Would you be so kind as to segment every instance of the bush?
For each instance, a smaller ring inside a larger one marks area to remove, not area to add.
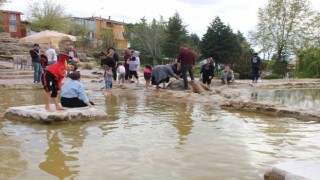
[[[240,73],[236,72],[234,72],[234,75],[235,79],[239,79],[240,75]]]
[[[90,63],[84,62],[86,63],[81,62],[80,64],[79,62],[79,67],[83,67],[81,68],[84,69],[92,70],[94,66],[94,63]]]
[[[271,75],[266,75],[261,78],[265,79],[281,79],[281,76],[276,74],[269,74]]]
[[[216,79],[220,79],[221,77],[221,72],[220,71],[218,72],[215,71],[215,77]],[[234,72],[234,77],[235,79],[239,79],[240,75],[240,73],[236,72]]]

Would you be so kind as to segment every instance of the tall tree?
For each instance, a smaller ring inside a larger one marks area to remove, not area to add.
[[[258,15],[258,19],[257,30],[250,33],[253,44],[262,46],[261,52],[269,53],[274,52],[278,61],[284,60],[284,54],[289,54],[294,52],[296,48],[301,48],[305,42],[310,40],[310,26],[312,21],[315,17],[315,12],[311,10],[310,6],[310,2],[307,0],[269,0],[267,5],[263,8],[259,8]]]
[[[203,36],[201,44],[201,50],[202,54],[205,58],[207,57],[211,57],[215,60],[216,66],[216,68],[218,63],[223,64],[232,64],[237,60],[237,56],[236,55],[241,51],[240,44],[237,38],[236,34],[233,33],[232,29],[228,26],[224,25],[224,24],[218,16],[217,16],[210,25],[207,30],[206,34]]]
[[[163,41],[165,26],[166,21],[164,21],[162,16],[161,15],[159,21],[155,20],[154,18],[150,24],[148,24],[146,19],[145,18],[141,18],[141,22],[134,25],[128,25],[125,34],[126,40],[127,38],[129,42],[132,49],[133,48],[143,52],[141,56],[146,55],[142,58],[142,62],[144,60],[150,59],[152,64],[154,65],[159,63],[159,60],[163,59],[162,58],[162,54],[161,45]]]
[[[189,47],[189,49],[193,50],[196,54],[197,57],[199,57],[201,52],[200,51],[200,43],[201,43],[200,39],[197,34],[192,33],[192,34],[189,35],[191,36],[187,36],[187,43]]]
[[[251,80],[252,71],[250,58],[251,58],[254,52],[254,51],[251,47],[251,46],[247,41],[246,39],[240,31],[238,31],[236,35],[241,48],[238,55],[236,55],[237,59],[234,65],[235,65],[233,70],[239,73],[240,79],[245,79],[250,78]]]
[[[114,38],[114,33],[113,29],[109,29],[109,28],[107,29],[102,29],[101,32],[101,40],[103,43],[104,47],[101,49],[105,49],[109,47],[114,47],[118,46],[116,44],[116,42]]]
[[[45,30],[55,30],[64,32],[68,32],[70,29],[70,20],[69,15],[66,15],[64,6],[55,2],[52,0],[44,0],[42,1],[33,1],[28,3],[28,8],[31,13],[30,25],[32,30],[38,31]]]
[[[302,78],[320,78],[320,46],[316,47],[310,48],[309,49],[303,50],[298,51],[297,55],[299,59],[299,63],[298,63],[294,73],[295,73],[295,76]]]
[[[169,59],[173,59],[177,57],[179,50],[180,45],[183,43],[187,43],[187,37],[188,31],[187,33],[186,27],[183,23],[177,11],[172,18],[171,16],[166,27],[165,33],[166,35],[165,40],[163,44],[163,52],[165,56],[171,58]]]

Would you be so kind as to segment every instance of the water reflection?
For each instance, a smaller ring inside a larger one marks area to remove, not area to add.
[[[48,145],[48,149],[45,153],[46,157],[47,156],[45,161],[39,164],[39,167],[50,174],[55,176],[62,180],[66,177],[70,177],[69,176],[78,174],[78,171],[71,171],[69,166],[65,163],[72,161],[77,161],[78,159],[72,156],[68,156],[60,149],[64,146],[59,142],[61,142],[58,131],[54,131],[51,133],[50,129],[47,134]]]
[[[275,103],[278,103],[290,106],[294,106],[303,108],[307,108],[320,109],[320,89],[283,89],[279,90],[267,90],[252,92],[250,98],[253,100],[263,101]]]
[[[106,110],[109,116],[104,120],[67,124],[40,124],[10,121],[0,117],[0,179],[128,179],[241,179],[261,179],[264,172],[272,165],[279,162],[295,159],[315,160],[320,161],[319,149],[317,145],[320,141],[320,123],[299,121],[294,119],[273,115],[267,115],[245,111],[226,111],[219,108],[216,101],[211,104],[193,103],[187,103],[172,101],[171,96],[157,93],[159,91],[121,91],[104,98],[100,92],[90,92],[88,97],[93,97],[93,101]],[[29,98],[26,94],[33,94],[27,90],[22,93],[14,90],[8,92],[0,90],[0,99],[5,101],[0,109],[1,115],[7,107],[17,104],[21,105],[39,103],[37,99]],[[253,96],[259,98],[259,92]],[[42,96],[41,91],[37,92]],[[249,99],[252,94],[248,94]]]
[[[9,122],[2,122],[4,121],[0,122],[0,179],[10,179],[15,177],[16,176],[21,176],[22,173],[23,175],[24,170],[27,169],[28,162],[22,157],[20,153],[21,143],[17,140],[11,138],[11,135],[15,135],[15,131],[13,131],[6,127],[11,126]]]
[[[175,111],[177,112],[173,119],[172,125],[178,130],[179,138],[179,144],[181,145],[185,144],[184,142],[187,138],[187,137],[191,132],[193,125],[192,115],[193,111],[193,106],[190,104],[179,104],[181,105],[177,105],[177,107]]]

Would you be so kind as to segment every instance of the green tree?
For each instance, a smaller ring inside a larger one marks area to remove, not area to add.
[[[141,58],[143,64],[144,63],[149,63],[154,65],[159,63],[159,60],[163,59],[162,58],[162,54],[161,45],[163,41],[165,26],[165,21],[164,21],[162,16],[160,16],[160,20],[153,19],[151,23],[149,24],[148,24],[146,19],[143,17],[139,23],[132,25],[134,24],[129,24],[126,28],[125,36],[128,40],[132,49],[136,49],[140,51],[143,58]]]
[[[0,12],[0,32],[4,32],[5,31],[4,26],[3,14]],[[0,0],[0,8],[2,6],[6,3],[11,2],[8,0]]]
[[[172,59],[176,58],[179,52],[179,48],[182,43],[187,43],[187,39],[188,39],[187,35],[188,33],[186,29],[186,28],[185,24],[184,26],[182,20],[179,15],[177,11],[172,18],[171,16],[166,27],[165,34],[166,35],[165,38],[163,45],[163,52],[165,56],[170,58],[171,59]]]
[[[199,37],[195,34],[194,33],[190,34],[190,36],[187,36],[187,42],[189,49],[193,50],[196,54],[197,57],[199,57],[201,52],[200,51],[200,47],[201,49],[200,44],[201,42]]]
[[[4,32],[5,31],[4,26],[4,22],[3,15],[0,11],[0,32]]]
[[[69,31],[71,32],[69,32],[71,35],[83,37],[87,36],[90,30],[89,31],[89,27],[84,24],[80,24],[73,22],[72,21],[70,25],[70,29]]]
[[[307,44],[311,43],[311,36],[314,36],[314,31],[310,29],[313,21],[316,16],[315,12],[311,10],[310,6],[310,2],[307,0],[269,0],[267,5],[263,8],[259,8],[258,15],[258,19],[257,30],[250,33],[251,39],[253,44],[262,46],[261,52],[271,54],[270,52],[275,55],[276,60],[280,61],[285,60],[285,54],[292,54],[296,49],[301,48]]]
[[[79,46],[86,48],[89,48],[93,46],[90,40],[87,36],[90,30],[89,30],[88,26],[84,25],[85,24],[80,24],[73,22],[71,22],[69,33],[69,34],[73,35],[77,37],[77,41],[73,42],[74,45]]]
[[[233,33],[232,29],[228,26],[224,25],[224,24],[218,16],[217,16],[210,25],[207,30],[206,34],[203,36],[201,44],[201,51],[203,56],[206,57],[211,57],[215,60],[216,66],[217,68],[217,64],[234,64],[237,60],[237,56],[241,51],[241,50],[240,44],[237,38],[237,35]]]
[[[101,41],[103,42],[103,46],[102,49],[105,49],[109,47],[116,47],[116,43],[115,45],[116,42],[114,38],[114,34],[113,29],[106,28],[108,29],[102,29],[101,32]]]
[[[36,31],[47,30],[55,30],[64,32],[68,32],[70,29],[71,22],[70,21],[69,15],[66,15],[64,6],[60,4],[55,3],[53,0],[44,0],[42,1],[32,1],[28,3],[28,8],[31,13],[30,25],[31,29]]]
[[[251,79],[252,75],[251,61],[250,60],[254,52],[254,51],[251,47],[251,46],[247,41],[246,39],[240,31],[238,31],[236,36],[241,48],[241,50],[237,53],[239,54],[234,56],[238,58],[236,59],[234,65],[233,70],[239,73],[239,78],[242,79]]]
[[[310,48],[306,50],[299,50],[297,54],[299,61],[295,70],[294,75],[301,78],[320,78],[320,46],[316,47]]]

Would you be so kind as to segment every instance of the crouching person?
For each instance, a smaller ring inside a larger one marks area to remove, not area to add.
[[[62,108],[58,102],[57,97],[62,84],[62,80],[64,79],[66,72],[67,71],[73,71],[77,69],[77,65],[74,62],[67,64],[67,60],[71,57],[66,54],[61,54],[58,60],[58,62],[52,65],[48,66],[42,76],[42,83],[46,92],[45,99],[45,107],[46,111],[50,112],[54,112],[53,111],[50,106],[50,98],[52,98],[56,108],[56,110],[64,110],[64,108]]]
[[[84,87],[82,83],[80,83],[80,80],[81,76],[79,71],[75,71],[71,73],[70,72],[69,76],[71,80],[68,81],[62,85],[61,92],[61,105],[64,107],[74,108],[77,107],[84,107],[88,106],[90,107],[94,107],[94,103],[88,100],[88,99],[85,92]]]
[[[227,64],[224,69],[224,70],[221,71],[221,80],[222,84],[229,84],[234,82],[234,74],[233,72]]]

